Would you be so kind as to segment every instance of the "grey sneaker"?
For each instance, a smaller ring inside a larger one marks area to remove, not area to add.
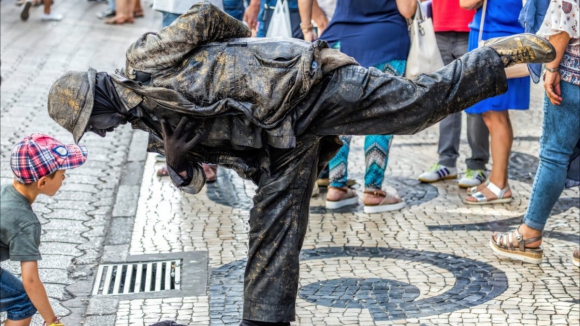
[[[556,52],[553,46],[545,39],[533,34],[525,33],[504,37],[493,38],[485,41],[484,45],[493,49],[503,60],[505,67],[520,63],[547,63],[553,61],[556,56]]]

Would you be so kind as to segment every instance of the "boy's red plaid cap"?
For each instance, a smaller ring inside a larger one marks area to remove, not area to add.
[[[28,136],[14,146],[11,157],[11,168],[16,178],[19,182],[27,184],[35,182],[42,178],[58,170],[71,169],[81,166],[86,161],[88,153],[86,147],[73,144],[63,144],[51,136],[37,133]]]

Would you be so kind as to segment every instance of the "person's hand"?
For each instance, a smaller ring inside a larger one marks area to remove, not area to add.
[[[560,105],[562,101],[560,85],[561,77],[559,71],[553,72],[546,70],[544,76],[544,86],[546,94],[553,105]]]
[[[312,29],[308,29],[310,30],[302,30],[302,34],[304,34],[304,41],[309,42],[313,42],[317,40],[318,38]]]
[[[257,23],[257,19],[259,12],[260,8],[259,4],[261,3],[258,0],[257,5],[250,4],[247,8],[245,12],[244,11],[243,21],[247,23],[250,29],[252,30],[256,29]]]
[[[201,134],[197,134],[193,138],[194,132],[187,118],[183,117],[173,132],[171,127],[167,121],[163,120],[161,122],[164,144],[166,160],[166,164],[176,172],[181,173],[187,170],[188,166],[186,158],[186,153],[192,150],[201,140]]]

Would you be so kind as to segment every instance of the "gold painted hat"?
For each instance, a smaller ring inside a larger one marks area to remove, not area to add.
[[[70,71],[65,74],[55,81],[50,90],[48,98],[48,112],[50,117],[60,125],[73,134],[74,141],[78,143],[82,137],[86,129],[92,110],[94,102],[96,70],[89,68],[88,72]]]

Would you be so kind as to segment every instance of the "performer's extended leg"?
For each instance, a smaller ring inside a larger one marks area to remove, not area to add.
[[[414,80],[410,80],[385,74],[374,68],[366,69],[359,66],[349,66],[337,69],[330,80],[323,81],[316,87],[324,88],[316,98],[308,98],[300,104],[297,110],[297,133],[311,131],[318,135],[357,135],[380,134],[410,134],[423,130],[453,113],[461,111],[483,99],[503,93],[507,90],[507,81],[504,71],[504,65],[499,55],[493,49],[485,47],[471,52],[434,73],[420,76]]]
[[[270,322],[287,322],[295,320],[295,304],[298,288],[299,266],[299,255],[307,228],[310,198],[317,175],[317,169],[319,149],[319,138],[313,135],[305,135],[297,140],[297,148],[280,150],[271,148],[269,152],[272,169],[269,176],[265,171],[261,177],[258,190],[254,198],[254,206],[250,213],[250,233],[248,258],[244,282],[244,304],[243,319]]]

